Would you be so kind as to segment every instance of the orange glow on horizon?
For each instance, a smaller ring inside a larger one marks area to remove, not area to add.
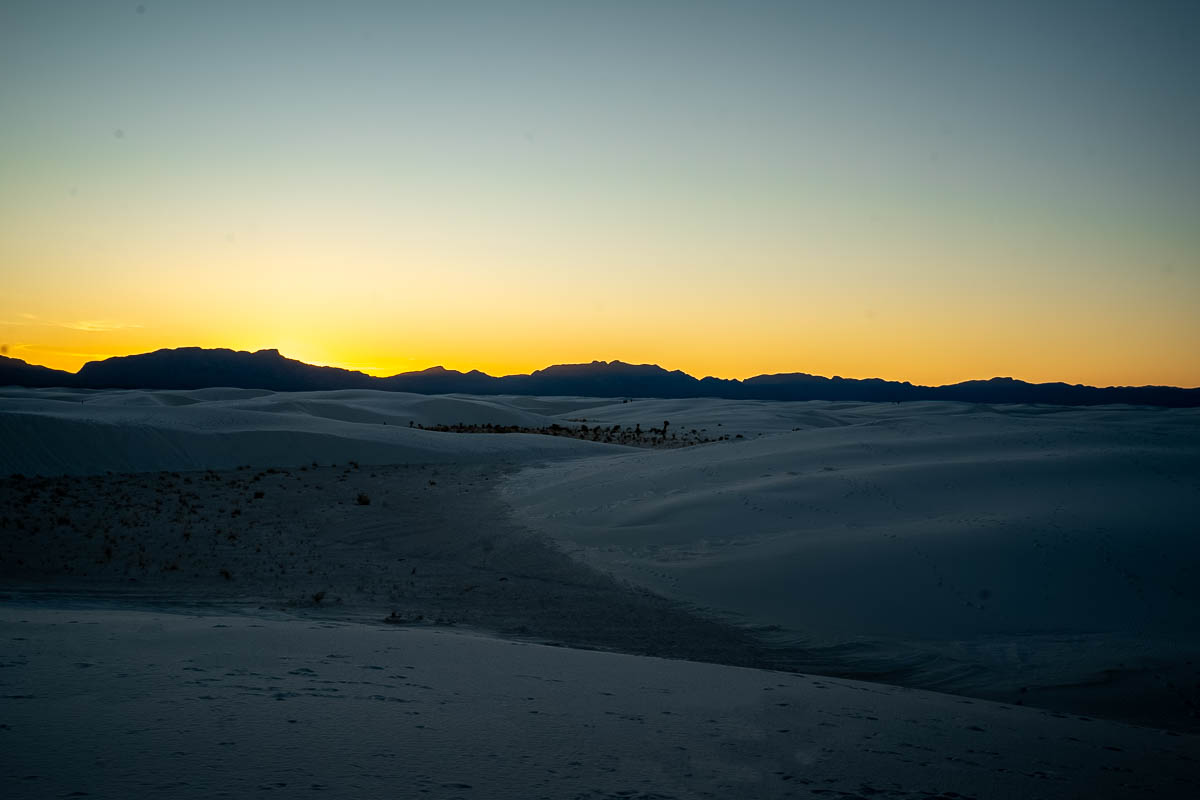
[[[391,354],[350,352],[346,355],[319,347],[289,346],[271,342],[231,343],[208,341],[200,343],[171,343],[163,347],[198,346],[248,351],[277,348],[283,356],[317,366],[336,367],[381,377],[436,367],[465,372],[476,369],[493,376],[525,374],[557,364],[617,361],[634,364],[652,363],[669,370],[680,370],[697,378],[745,379],[764,374],[803,372],[826,377],[875,378],[933,386],[994,377],[1011,377],[1034,383],[1056,381],[1102,386],[1119,385],[1175,385],[1190,388],[1200,385],[1200,381],[1180,371],[1175,381],[1146,371],[1143,377],[1107,377],[1100,363],[1089,370],[1079,369],[1075,375],[1065,374],[1069,365],[1062,364],[1063,371],[1055,371],[1053,365],[1040,370],[998,369],[984,372],[955,369],[955,365],[885,363],[882,359],[861,362],[869,365],[853,370],[830,354],[810,354],[803,363],[790,363],[783,357],[765,355],[739,363],[733,361],[696,358],[673,359],[657,355],[657,348],[631,348],[634,353],[570,353],[518,360],[499,357],[472,359],[468,353],[449,358],[423,357],[397,358]],[[8,356],[51,368],[75,373],[87,361],[150,352],[161,348],[150,344],[127,348],[99,349],[45,346],[23,343],[8,346]]]

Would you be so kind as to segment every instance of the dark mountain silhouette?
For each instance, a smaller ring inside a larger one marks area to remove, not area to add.
[[[376,388],[425,394],[447,394],[451,393],[492,394],[503,393],[496,389],[495,383],[498,379],[476,370],[465,373],[438,366],[419,371],[404,373],[387,378],[376,379],[381,382]]]
[[[1004,377],[933,387],[876,379],[829,378],[802,373],[762,375],[744,380],[694,377],[654,365],[637,365],[616,361],[552,366],[529,374],[494,377],[475,370],[465,373],[438,367],[381,378],[346,369],[316,366],[282,356],[276,349],[250,352],[221,349],[180,348],[86,363],[76,374],[30,365],[18,359],[0,357],[0,385],[51,386],[89,388],[196,389],[216,386],[291,391],[371,388],[427,394],[465,393],[470,394],[578,395],[599,397],[722,398],[730,399],[891,401],[950,400],[980,403],[1034,403],[1068,405],[1129,404],[1200,408],[1200,390],[1165,386],[1097,387],[1059,383],[1035,384]]]
[[[648,397],[692,397],[698,395],[699,382],[695,378],[680,371],[668,371],[655,365],[635,365],[617,361],[609,362],[595,361],[588,364],[554,365],[527,375],[508,376],[500,379],[512,393],[545,395],[558,394],[611,397],[626,395]]]
[[[32,365],[20,359],[0,355],[0,385],[15,385],[31,387],[73,386],[76,378],[74,374],[37,365]]]
[[[337,368],[316,366],[284,357],[275,349],[253,352],[188,347],[176,349],[164,349],[149,353],[88,362],[78,372],[76,385],[91,388],[119,388],[194,389],[218,386],[289,391],[325,390],[355,388],[373,388],[377,379],[360,372]]]

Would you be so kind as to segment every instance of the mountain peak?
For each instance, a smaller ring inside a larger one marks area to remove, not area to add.
[[[1101,388],[1061,383],[1029,383],[1006,376],[933,387],[873,378],[863,379],[818,376],[799,372],[756,376],[742,381],[705,377],[702,381],[679,370],[669,371],[655,364],[633,364],[618,360],[554,365],[527,374],[493,377],[477,370],[465,373],[439,366],[380,379],[342,368],[315,366],[284,356],[275,348],[250,352],[219,348],[182,347],[88,362],[75,374],[29,364],[19,359],[0,356],[0,385],[149,389],[185,389],[229,387],[292,391],[370,388],[431,394],[504,394],[674,398],[711,397],[742,400],[789,400],[878,401],[947,400],[982,403],[1034,403],[1064,405],[1091,405],[1117,403],[1200,408],[1200,389],[1154,386]]]
[[[373,379],[363,373],[332,367],[320,367],[282,356],[277,349],[264,349],[253,352],[219,348],[182,347],[161,349],[150,353],[109,358],[84,364],[77,375],[78,383],[93,388],[141,388],[192,389],[218,386],[293,391],[367,387]]]

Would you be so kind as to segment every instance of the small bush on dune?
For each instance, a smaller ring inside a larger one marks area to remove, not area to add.
[[[359,493],[357,497],[357,504],[362,505],[369,505],[371,501],[368,495],[364,493]]]

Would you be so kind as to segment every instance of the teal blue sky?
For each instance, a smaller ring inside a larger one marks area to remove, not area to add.
[[[943,382],[998,374],[1099,383],[1200,383],[1200,3],[1016,2],[558,2],[5,2],[0,15],[0,340],[26,360],[71,368],[92,357],[184,344],[282,348],[288,355],[386,373],[438,363],[512,373],[563,361],[618,357],[729,377],[790,370]]]

